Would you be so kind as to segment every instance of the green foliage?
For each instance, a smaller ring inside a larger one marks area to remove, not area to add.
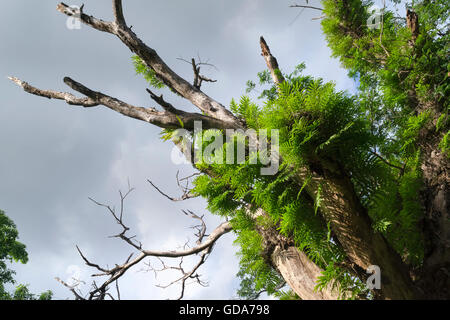
[[[338,295],[340,299],[347,299],[352,300],[357,299],[361,297],[366,297],[368,294],[368,290],[363,282],[357,278],[352,276],[346,271],[342,268],[336,265],[332,262],[333,263],[328,264],[320,277],[318,278],[316,290],[321,290],[327,287],[330,287],[337,291]]]
[[[285,164],[275,176],[260,176],[261,165],[250,164],[248,160],[241,164],[212,164],[208,167],[215,172],[214,176],[203,175],[196,178],[194,192],[208,199],[208,208],[211,212],[230,217],[237,235],[237,243],[240,247],[241,269],[238,275],[242,280],[240,294],[251,297],[250,293],[265,289],[270,295],[281,281],[279,277],[264,257],[262,250],[261,239],[253,224],[245,212],[249,203],[264,210],[270,215],[262,220],[258,218],[258,223],[275,226],[281,234],[294,240],[296,246],[307,253],[310,258],[324,269],[330,263],[342,261],[344,254],[331,237],[329,227],[316,212],[320,207],[320,191],[314,201],[302,192],[308,181],[299,190],[290,178],[293,173],[287,168],[290,158],[295,164],[302,160],[333,155],[347,159],[355,143],[353,139],[355,135],[361,136],[364,145],[368,136],[364,125],[358,120],[354,99],[342,93],[335,93],[333,85],[314,80],[309,77],[296,77],[291,76],[281,88],[279,95],[275,99],[267,101],[264,107],[260,108],[247,97],[242,97],[238,105],[234,100],[231,105],[232,111],[244,119],[253,128],[275,129],[281,128],[280,142]],[[348,151],[336,146],[344,140],[349,146]],[[208,131],[205,131],[203,141],[208,140]],[[226,157],[226,152],[221,155]]]
[[[16,286],[15,291],[12,293],[8,293],[6,292],[0,293],[0,300],[51,300],[53,296],[53,292],[49,290],[44,292],[39,295],[31,294],[28,288],[28,285],[24,285],[20,284],[21,285]]]
[[[246,123],[249,128],[254,128],[254,129],[258,128],[258,115],[260,111],[259,106],[251,102],[250,98],[246,96],[242,96],[238,105],[233,98],[231,102],[230,107],[231,111],[238,117],[246,120]]]
[[[444,153],[446,155],[449,160],[450,160],[450,139],[449,134],[450,136],[450,131],[448,131],[443,137],[439,145],[440,148],[443,154]]]
[[[159,79],[157,77],[154,70],[151,69],[147,67],[145,63],[141,60],[141,58],[136,55],[132,57],[133,64],[137,74],[142,75],[147,82],[153,87],[157,89],[161,89],[161,88],[165,87],[164,83]]]
[[[396,154],[384,161],[373,155],[373,150],[390,148],[386,139],[380,139],[372,129],[372,123],[367,119],[365,105],[360,99],[335,90],[332,84],[300,75],[296,77],[290,76],[280,87],[276,97],[265,101],[261,108],[244,95],[237,104],[233,99],[231,110],[246,121],[254,129],[280,129],[280,152],[283,158],[283,165],[275,176],[260,176],[261,165],[250,164],[248,160],[240,164],[212,164],[208,167],[215,175],[201,175],[196,179],[194,192],[208,199],[208,208],[211,212],[231,218],[237,235],[241,268],[238,275],[242,281],[239,294],[248,297],[263,289],[274,294],[280,281],[264,254],[260,236],[255,230],[255,225],[245,212],[249,204],[256,208],[262,208],[270,216],[257,220],[257,224],[275,226],[282,235],[288,237],[318,265],[325,270],[317,286],[318,291],[330,284],[340,289],[341,298],[350,299],[370,296],[358,278],[338,266],[345,260],[344,250],[332,239],[330,224],[325,224],[319,213],[322,195],[319,187],[315,199],[309,198],[303,190],[308,183],[308,178],[300,187],[291,181],[292,172],[289,168],[307,163],[319,163],[333,170],[333,164],[338,163],[350,173],[356,190],[374,222],[374,230],[382,233],[396,250],[411,264],[418,265],[423,257],[423,247],[418,224],[422,214],[418,200],[418,193],[421,186],[421,176],[419,168],[419,153],[403,152],[403,159]],[[427,112],[408,119],[408,129],[403,132],[402,143],[408,140],[414,141],[420,129],[429,119]],[[385,162],[398,165],[392,168]],[[204,138],[212,134],[204,131]],[[226,151],[219,155],[225,158]],[[203,149],[209,144],[204,141]]]
[[[280,300],[300,300],[300,298],[296,293],[291,290],[286,291],[280,290],[274,293],[274,296]]]
[[[284,282],[281,276],[269,265],[265,261],[262,254],[263,250],[261,237],[258,233],[243,222],[248,220],[244,215],[241,221],[234,221],[233,226],[237,232],[238,236],[235,242],[240,248],[238,255],[240,258],[240,270],[237,275],[241,280],[241,287],[237,292],[239,296],[243,297],[250,298],[257,292],[264,290],[270,295],[276,292],[276,288]]]
[[[416,151],[415,147],[415,143],[419,135],[420,129],[424,127],[424,126],[429,120],[430,116],[430,112],[425,111],[416,116],[409,117],[404,129],[401,133],[403,142],[402,151],[407,151],[407,155],[413,153]]]
[[[322,27],[334,57],[339,58],[342,64],[359,83],[359,96],[366,106],[367,113],[372,119],[372,129],[377,130],[380,138],[386,138],[387,134],[401,137],[397,143],[384,147],[409,153],[408,157],[415,153],[418,140],[418,129],[426,127],[429,123],[421,122],[425,109],[429,119],[440,119],[438,125],[444,132],[448,130],[448,121],[444,121],[447,117],[449,105],[450,85],[449,76],[450,64],[448,58],[450,34],[445,30],[450,11],[450,4],[447,0],[429,1],[416,1],[406,4],[419,16],[419,33],[414,42],[411,31],[401,17],[397,17],[393,11],[385,10],[381,21],[382,27],[369,29],[366,23],[369,14],[368,9],[373,2],[356,0],[343,2],[323,0],[325,17],[322,21]],[[395,6],[399,2],[393,1]]]
[[[26,263],[28,260],[28,256],[25,249],[25,245],[17,241],[18,236],[18,232],[15,225],[12,220],[8,218],[4,212],[0,210],[0,294],[5,296],[4,284],[10,283],[14,283],[13,275],[16,273],[7,267],[7,262],[17,262]]]
[[[30,293],[26,285],[17,285],[14,292],[12,293],[7,292],[5,288],[5,284],[15,284],[14,276],[15,271],[8,268],[6,263],[19,262],[25,264],[28,260],[28,255],[25,249],[25,245],[17,241],[18,237],[18,233],[15,223],[0,209],[0,300],[50,300],[53,292],[49,291],[43,293],[38,297]]]
[[[380,181],[380,185],[373,193],[367,204],[369,210],[369,214],[374,222],[374,229],[382,233],[387,239],[396,251],[402,255],[405,261],[414,265],[419,265],[423,258],[423,242],[419,225],[419,221],[422,217],[422,210],[418,200],[419,196],[419,191],[422,186],[422,178],[419,166],[419,153],[417,153],[415,158],[408,159],[411,163],[405,170],[405,171],[398,179],[398,172],[393,171],[390,179],[386,178]]]

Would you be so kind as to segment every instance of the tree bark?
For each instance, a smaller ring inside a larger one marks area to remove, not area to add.
[[[370,265],[378,265],[381,270],[381,288],[382,296],[386,299],[413,299],[419,297],[411,279],[408,270],[397,253],[392,249],[383,236],[373,230],[370,219],[365,208],[359,202],[350,179],[344,175],[324,171],[322,175],[306,169],[299,169],[296,176],[298,180],[300,188],[309,176],[309,181],[305,187],[306,192],[314,199],[320,188],[320,210],[326,221],[331,223],[331,228],[351,261],[366,271]]]
[[[321,290],[315,290],[318,277],[322,275],[322,269],[321,269],[307,257],[305,253],[292,246],[284,247],[281,245],[277,245],[274,249],[271,258],[273,264],[277,269],[289,285],[300,298],[304,300],[335,300],[340,299],[336,290],[332,290],[330,285],[328,288]]]
[[[280,235],[275,226],[262,226],[255,222],[257,232],[262,236],[264,251],[263,255],[267,262],[279,272],[290,287],[302,300],[335,300],[339,299],[338,285],[334,289],[331,284],[321,290],[316,290],[317,280],[322,274],[323,270],[319,267],[303,252],[294,246],[294,242],[290,239],[284,236]],[[268,216],[268,214],[261,209],[258,209],[255,214],[249,214],[251,218],[256,220],[260,216]]]
[[[437,117],[440,113],[436,111],[436,115],[427,127],[422,130],[419,139],[419,146],[421,150],[421,167],[424,183],[420,193],[422,205],[424,209],[423,228],[425,245],[424,260],[423,265],[418,275],[418,284],[426,295],[428,297],[432,299],[450,299],[450,162],[445,154],[440,150],[439,144],[444,134],[436,132],[436,125]]]

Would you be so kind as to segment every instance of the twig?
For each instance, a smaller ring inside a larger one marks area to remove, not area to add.
[[[391,163],[383,157],[377,153],[373,151],[370,151],[370,153],[374,155],[381,160],[386,164],[401,171],[405,170],[404,169],[404,167],[401,167]]]
[[[298,7],[299,8],[306,8],[318,10],[323,11],[323,8],[316,7],[307,5],[303,5],[293,4],[295,5],[290,5],[290,7],[294,8]]]

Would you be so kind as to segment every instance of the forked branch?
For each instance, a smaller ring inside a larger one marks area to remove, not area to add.
[[[229,123],[223,121],[212,117],[196,113],[191,113],[179,110],[170,105],[170,108],[163,104],[162,97],[158,98],[153,94],[154,100],[165,107],[165,111],[159,111],[154,108],[150,108],[138,107],[127,103],[98,91],[93,91],[82,84],[68,77],[64,78],[64,83],[74,90],[83,94],[88,97],[79,98],[70,93],[51,90],[43,90],[35,87],[26,82],[14,77],[9,77],[9,79],[21,87],[27,92],[31,94],[52,99],[57,99],[62,100],[71,105],[87,107],[93,107],[102,105],[125,116],[144,121],[162,128],[168,128],[172,129],[183,128],[189,130],[193,130],[195,121],[201,121],[204,128],[218,128],[223,129],[228,128]]]
[[[170,88],[189,101],[198,108],[205,114],[231,124],[235,127],[239,123],[232,113],[221,104],[204,93],[174,72],[162,59],[155,50],[148,46],[138,38],[136,34],[126,25],[123,13],[121,0],[113,0],[113,7],[115,18],[115,22],[107,22],[88,15],[61,2],[57,7],[58,11],[69,16],[78,16],[82,22],[97,30],[110,33],[115,35],[134,53],[139,56],[149,69],[153,70],[156,76],[160,79]]]
[[[99,272],[91,276],[96,277],[109,277],[99,286],[94,280],[91,290],[85,299],[80,293],[76,291],[76,286],[71,286],[57,277],[57,281],[68,287],[78,300],[102,300],[108,297],[114,299],[112,295],[108,291],[110,285],[115,282],[118,297],[120,297],[117,280],[121,277],[132,267],[140,263],[146,258],[155,257],[162,261],[161,258],[181,258],[194,255],[199,254],[198,262],[191,269],[187,271],[182,267],[183,261],[182,259],[177,267],[168,267],[163,263],[164,268],[160,270],[151,269],[154,271],[162,271],[168,269],[175,269],[181,272],[182,276],[164,287],[177,283],[181,283],[181,293],[179,299],[184,297],[185,288],[188,280],[193,280],[203,286],[207,284],[200,279],[200,275],[197,272],[201,265],[205,263],[216,241],[225,234],[233,229],[228,221],[221,224],[210,234],[206,237],[206,225],[202,216],[198,216],[193,212],[188,210],[182,212],[192,218],[200,221],[199,225],[193,226],[196,231],[195,236],[197,237],[196,246],[190,248],[186,243],[182,250],[160,251],[148,250],[144,249],[142,243],[135,240],[135,236],[130,236],[126,233],[131,229],[123,222],[124,210],[124,202],[127,197],[134,189],[131,188],[124,194],[120,191],[120,211],[116,212],[114,208],[109,205],[103,204],[90,198],[95,204],[105,208],[112,215],[115,220],[121,227],[123,231],[111,237],[120,238],[139,252],[137,256],[133,258],[133,253],[129,255],[123,264],[117,264],[112,268],[103,267],[91,261],[86,257],[78,246],[76,247],[81,257],[87,266],[95,269]]]

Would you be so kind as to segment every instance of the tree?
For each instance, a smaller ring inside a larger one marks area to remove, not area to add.
[[[152,48],[143,43],[126,23],[121,0],[113,0],[115,20],[111,22],[103,21],[62,3],[56,8],[63,14],[77,17],[92,28],[115,35],[134,53],[133,61],[137,72],[145,76],[151,87],[166,86],[198,108],[202,113],[183,112],[147,88],[150,96],[163,110],[133,106],[103,93],[94,91],[67,76],[63,82],[86,97],[50,90],[42,90],[16,78],[10,78],[28,93],[49,98],[64,100],[69,104],[87,107],[103,106],[127,116],[155,125],[163,129],[163,138],[174,143],[199,172],[193,179],[193,188],[184,188],[182,199],[198,196],[206,197],[210,211],[227,219],[205,239],[206,227],[201,218],[193,213],[185,213],[201,221],[196,247],[184,250],[164,252],[143,249],[142,244],[127,235],[128,227],[123,224],[123,205],[118,213],[109,206],[94,201],[108,210],[123,229],[117,236],[130,244],[140,254],[111,269],[103,268],[80,254],[88,265],[97,269],[109,279],[89,292],[88,299],[113,298],[108,290],[128,269],[150,256],[171,258],[200,253],[199,263],[189,273],[179,265],[183,295],[186,279],[193,279],[202,284],[197,271],[221,235],[233,230],[240,245],[241,269],[238,275],[242,280],[240,295],[254,299],[262,290],[285,298],[297,295],[300,299],[334,299],[338,298],[385,299],[450,298],[450,265],[448,192],[449,188],[448,105],[448,33],[444,24],[448,18],[449,6],[446,1],[417,1],[408,7],[406,18],[398,17],[385,7],[374,16],[369,3],[357,0],[324,0],[322,10],[322,26],[333,54],[360,84],[356,95],[336,91],[334,85],[302,74],[304,64],[289,74],[283,73],[265,40],[260,37],[261,51],[269,70],[259,73],[259,83],[266,86],[260,98],[264,103],[258,104],[245,97],[230,103],[229,109],[201,91],[201,82],[210,80],[200,74],[198,61],[193,60],[194,84],[190,83],[175,73]],[[367,270],[381,270],[381,288],[366,286],[371,277]],[[270,174],[261,174],[270,162],[276,161],[279,168]],[[231,151],[238,145],[247,151],[243,159]],[[263,156],[263,140],[276,147]],[[227,134],[227,129],[238,129],[247,133]],[[70,287],[78,299],[85,298]],[[250,80],[248,91],[257,86]],[[286,283],[292,292],[283,291]],[[372,19],[379,20],[373,28]],[[221,140],[217,148],[210,147]],[[126,196],[121,194],[122,205]]]
[[[6,216],[6,214],[0,209],[0,300],[50,300],[52,297],[52,292],[48,291],[44,292],[37,296],[29,292],[27,285],[20,284],[16,286],[15,291],[12,293],[7,292],[5,288],[5,284],[15,284],[16,282],[13,277],[15,273],[15,271],[8,268],[6,262],[16,262],[27,263],[28,259],[28,255],[25,249],[25,245],[18,241],[18,232],[16,226],[12,220]]]

